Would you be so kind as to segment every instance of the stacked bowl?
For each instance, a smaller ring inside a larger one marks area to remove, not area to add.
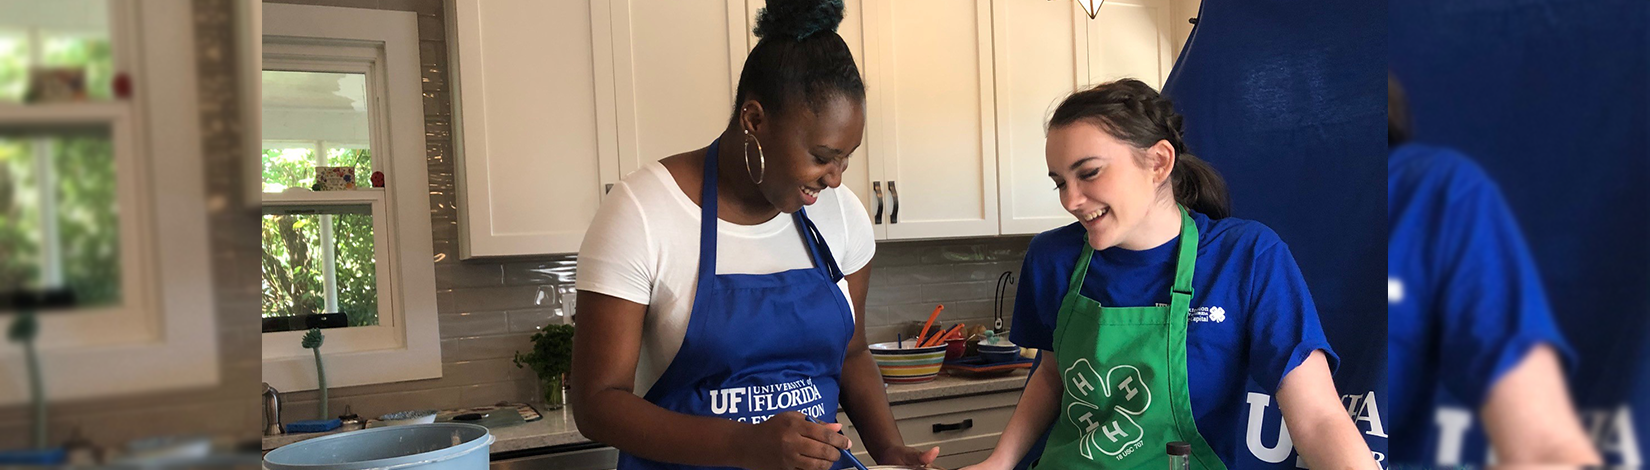
[[[944,343],[927,347],[915,347],[911,339],[902,343],[888,342],[872,344],[869,348],[885,382],[892,384],[902,384],[928,382],[935,379],[943,364],[948,346]]]

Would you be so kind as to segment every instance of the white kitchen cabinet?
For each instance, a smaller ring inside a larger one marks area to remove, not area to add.
[[[555,1],[521,0],[453,0],[448,3],[453,73],[461,254],[462,258],[576,252],[607,188],[647,162],[707,145],[722,129],[731,110],[733,84],[745,52],[744,35],[728,25],[743,24],[743,1],[645,2],[630,0]]]
[[[1070,223],[1075,219],[1062,208],[1046,166],[1044,125],[1058,103],[1071,93],[1089,84],[1089,18],[1076,2],[1041,2],[997,1],[994,6],[997,134],[1001,234],[1034,234]],[[1113,2],[1106,2],[1103,8],[1112,8]]]
[[[732,112],[734,87],[747,50],[744,26],[746,11],[743,0],[648,1],[638,0],[592,0],[596,58],[599,131],[614,138],[617,148],[602,148],[603,159],[617,162],[616,177],[628,174],[646,163],[705,146],[722,133]]]
[[[880,184],[884,192],[886,239],[904,239],[998,235],[997,151],[995,125],[991,9],[990,0],[864,0],[869,101],[868,140],[874,152],[866,163],[874,187]]]
[[[601,149],[613,147],[602,142],[597,120],[598,90],[592,31],[592,2],[520,0],[455,0],[448,2],[449,40],[452,66],[456,180],[459,208],[461,257],[537,254],[576,251],[599,204],[603,183],[616,180],[617,162],[603,166]]]
[[[1071,223],[1075,219],[1063,209],[1047,173],[1044,126],[1060,101],[1073,92],[1103,82],[1126,77],[1137,78],[1159,89],[1171,68],[1180,42],[1175,40],[1176,30],[1170,26],[1169,0],[1107,0],[1093,20],[1074,2],[1036,2],[996,1],[994,8],[996,58],[1000,212],[1000,234],[1035,234]]]

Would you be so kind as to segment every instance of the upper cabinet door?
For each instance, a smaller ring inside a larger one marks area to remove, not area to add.
[[[1099,83],[1124,78],[1136,78],[1158,89],[1162,87],[1172,67],[1177,51],[1176,30],[1170,24],[1170,0],[1109,0],[1103,3],[1095,20],[1088,20],[1089,56],[1089,83]]]
[[[617,163],[616,174],[621,177],[648,163],[673,155],[707,146],[725,129],[732,112],[734,87],[747,50],[746,33],[741,32],[746,17],[744,0],[651,1],[631,0],[593,0],[591,21],[595,28],[595,55],[598,74],[598,119],[604,136],[611,135],[616,146],[603,149],[603,155]]]
[[[597,122],[596,75],[593,65],[590,3],[579,1],[495,0],[456,0],[449,3],[449,34],[453,87],[457,188],[459,204],[461,257],[560,253],[577,251],[603,191]]]
[[[1070,223],[1075,219],[1063,209],[1048,173],[1045,156],[1045,123],[1058,103],[1073,92],[1088,85],[1089,19],[1075,1],[1011,1],[995,1],[993,17],[995,38],[999,190],[1002,234],[1034,234]],[[1113,0],[1106,2],[1106,8],[1112,8]]]
[[[864,0],[872,114],[871,147],[876,151],[870,174],[886,193],[887,239],[981,236],[998,235],[997,164],[992,43],[991,2],[987,0]]]
[[[842,186],[852,191],[866,208],[868,215],[875,215],[879,204],[872,186],[873,177],[871,169],[875,153],[870,144],[874,123],[870,120],[869,106],[867,106],[866,132],[860,146],[851,156],[848,168],[843,175]],[[847,45],[863,80],[867,83],[867,101],[874,89],[869,83],[870,79],[866,75],[866,62],[863,1],[859,0],[845,0],[844,18],[837,31]],[[747,49],[754,48],[758,40],[751,32],[755,26],[756,13],[767,4],[764,0],[746,0],[746,21],[741,32],[745,34]],[[873,227],[877,239],[886,238],[887,208],[884,204],[884,214],[880,221],[873,218]],[[738,58],[739,68],[743,67],[744,55]],[[734,77],[736,83],[738,78],[737,68]]]

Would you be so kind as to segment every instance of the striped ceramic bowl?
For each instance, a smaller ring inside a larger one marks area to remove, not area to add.
[[[885,382],[892,384],[928,382],[935,379],[943,364],[946,348],[945,344],[921,348],[910,347],[913,341],[906,341],[903,346],[894,342],[871,344],[869,348]]]

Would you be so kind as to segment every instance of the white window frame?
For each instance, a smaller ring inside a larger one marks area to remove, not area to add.
[[[387,203],[383,191],[359,191],[367,194],[354,197],[327,198],[328,193],[319,193],[323,197],[291,198],[279,203],[265,203],[265,208],[323,211],[319,215],[328,215],[324,212],[330,207],[347,206],[368,206],[372,214],[375,264],[375,290],[379,299],[376,325],[322,330],[327,335],[327,344],[335,343],[348,345],[348,351],[387,349],[399,347],[398,334],[394,327],[401,321],[397,316],[393,297],[383,296],[384,292],[393,292],[394,286],[393,264],[383,260],[393,260],[396,252],[388,235],[391,224],[387,215]],[[282,354],[294,354],[293,348],[266,344],[265,351],[273,349]],[[273,336],[281,333],[265,333],[264,339],[269,342]],[[336,301],[336,284],[329,295]],[[300,339],[304,331],[290,332]],[[323,313],[337,313],[333,309]],[[330,350],[323,345],[323,352]],[[275,341],[283,340],[277,337]]]
[[[372,98],[372,147],[374,167],[386,174],[386,189],[380,190],[274,194],[260,194],[264,203],[326,205],[373,203],[375,240],[388,255],[376,260],[379,288],[379,326],[327,329],[322,353],[331,387],[339,387],[435,378],[441,377],[439,333],[437,327],[433,251],[415,13],[301,5],[265,4],[262,12],[264,69],[326,71],[346,71],[368,59],[369,94]],[[317,389],[313,355],[300,347],[302,331],[262,334],[263,380],[281,391]]]
[[[384,91],[384,52],[377,46],[362,44],[316,45],[302,41],[284,40],[270,45],[261,70],[356,74],[365,76],[368,107],[368,140],[360,144],[321,140],[264,139],[259,150],[301,148],[313,150],[312,158],[319,164],[331,149],[364,149],[385,148],[387,131],[384,117],[388,112]],[[387,211],[385,191],[366,184],[371,171],[387,171],[387,166],[380,162],[379,152],[372,151],[367,174],[357,174],[358,189],[354,191],[318,193],[260,193],[264,207],[325,210],[326,206],[369,205],[373,215],[375,260],[388,260],[375,263],[375,293],[393,292],[393,241],[388,238],[385,218],[392,220]],[[370,327],[354,327],[342,333],[353,350],[384,349],[398,346],[394,330],[367,331],[359,328],[389,328],[397,322],[392,299],[380,296],[378,324]],[[323,296],[326,300],[325,314],[337,312],[337,287],[334,277],[336,258],[327,245],[332,240],[333,218],[321,214],[322,245]]]
[[[238,0],[233,2],[235,26],[237,30],[236,41],[238,83],[240,111],[242,129],[261,129],[261,111],[262,93],[261,80],[251,79],[260,75],[262,59],[262,0]],[[261,165],[246,165],[242,172],[246,182],[242,205],[248,208],[261,208]],[[261,140],[245,136],[242,145],[246,155],[258,154],[261,150]]]
[[[23,128],[107,127],[114,150],[121,244],[122,300],[115,306],[42,314],[39,346],[47,397],[54,402],[218,385],[220,375],[209,244],[201,133],[198,123],[200,112],[194,55],[193,12],[188,0],[162,0],[139,2],[110,1],[110,36],[117,69],[131,75],[134,86],[132,99],[124,101],[0,106],[0,127]],[[22,404],[29,398],[21,348],[7,342],[0,344],[0,405]],[[0,327],[11,324],[15,315],[0,316]]]

